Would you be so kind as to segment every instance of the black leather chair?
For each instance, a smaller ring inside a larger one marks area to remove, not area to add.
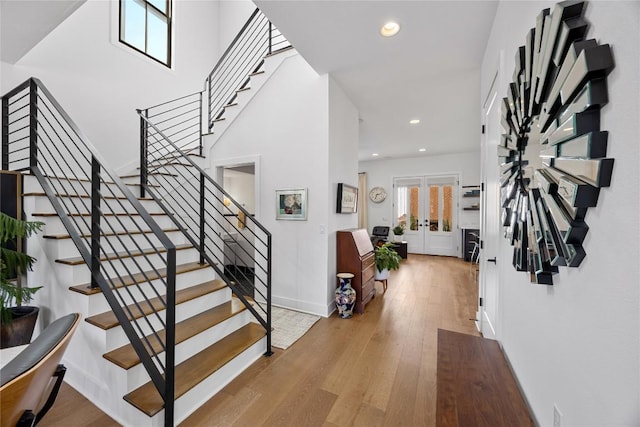
[[[373,246],[387,242],[389,233],[390,227],[386,226],[374,226],[372,231],[371,240]]]

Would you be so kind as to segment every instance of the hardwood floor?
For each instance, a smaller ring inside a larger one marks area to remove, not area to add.
[[[184,422],[182,426],[277,426],[369,426],[373,425],[422,426],[435,425],[436,408],[437,337],[439,328],[478,336],[474,321],[478,291],[468,264],[453,258],[411,255],[390,277],[386,294],[382,293],[381,283],[376,284],[378,295],[366,308],[365,313],[350,319],[340,319],[335,314],[327,319],[322,319],[299,341],[284,352],[278,351],[270,358],[261,359]]]
[[[342,320],[335,314],[327,319],[320,319],[305,336],[285,351],[276,349],[273,357],[260,359],[184,422],[181,426],[359,426],[382,425],[405,426],[433,426],[436,422],[438,328],[479,336],[474,321],[477,297],[477,287],[468,263],[454,258],[411,255],[389,279],[387,292],[383,294],[381,283],[376,283],[377,296],[366,307],[365,314]],[[43,421],[42,426],[83,425],[113,425],[108,417],[85,423],[58,417],[69,397],[63,392],[52,410]]]

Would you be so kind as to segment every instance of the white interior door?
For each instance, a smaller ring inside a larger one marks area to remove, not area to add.
[[[497,258],[500,235],[499,181],[498,173],[499,169],[497,152],[497,148],[500,138],[500,104],[496,86],[498,73],[483,105],[485,132],[482,142],[482,165],[481,172],[484,189],[481,200],[481,226],[480,235],[482,243],[480,254],[479,300],[477,316],[478,330],[487,338],[497,338],[497,332],[499,321],[499,275],[497,265]]]
[[[394,178],[395,199],[394,204],[394,226],[400,224],[405,226],[405,233],[402,238],[407,242],[407,249],[409,253],[454,256],[458,256],[458,235],[457,230],[458,206],[457,202],[458,186],[458,176],[453,174],[448,176],[429,176]]]
[[[444,177],[425,177],[425,203],[426,221],[424,222],[425,244],[425,253],[434,255],[457,256],[458,252],[457,213],[458,209],[457,194],[458,181],[457,176],[446,176]]]

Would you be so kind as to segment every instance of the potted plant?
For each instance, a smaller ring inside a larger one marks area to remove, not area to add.
[[[397,224],[393,229],[394,236],[395,236],[400,239],[396,241],[402,241],[402,239],[401,237],[404,233],[405,229],[405,225],[403,224]]]
[[[393,248],[393,243],[388,242],[379,246],[374,249],[375,257],[376,271],[375,280],[387,280],[390,270],[398,270],[401,258],[397,252]]]
[[[12,248],[12,242],[20,240],[31,235],[40,230],[44,224],[40,222],[30,222],[17,219],[0,212],[0,319],[1,323],[0,332],[0,348],[11,347],[30,343],[39,309],[35,307],[22,306],[22,302],[29,302],[35,293],[40,287],[29,287],[21,286],[21,275],[32,267],[36,259],[18,250]]]

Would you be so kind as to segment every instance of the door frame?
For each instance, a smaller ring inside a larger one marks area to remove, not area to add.
[[[462,173],[458,171],[449,172],[448,171],[435,173],[422,173],[403,175],[396,175],[391,177],[392,185],[391,184],[392,192],[391,215],[391,229],[396,225],[396,210],[397,194],[396,181],[404,179],[419,179],[422,181],[421,186],[424,187],[427,178],[450,177],[454,178],[455,182],[454,187],[455,189],[454,194],[455,207],[454,211],[455,219],[455,227],[452,231],[454,235],[456,249],[454,257],[460,258],[462,255],[460,227],[459,221],[460,215],[460,209],[461,179]],[[426,194],[423,187],[423,194],[420,207],[423,211],[424,215],[426,216],[427,201]],[[422,255],[425,251],[425,241],[427,232],[423,231]]]
[[[503,52],[500,52],[498,63],[495,68],[495,73],[488,91],[481,100],[482,123],[485,130],[482,135],[481,142],[481,180],[482,184],[481,199],[480,238],[481,249],[479,259],[478,298],[478,308],[476,314],[476,327],[486,338],[499,339],[501,318],[501,296],[500,289],[501,275],[499,266],[500,232],[500,218],[498,206],[489,206],[487,202],[487,194],[494,191],[496,204],[500,202],[498,186],[488,186],[488,178],[491,172],[487,170],[487,156],[493,155],[497,157],[497,152],[493,152],[489,146],[491,136],[489,130],[493,127],[502,128],[499,119],[488,127],[487,116],[489,106],[497,102],[496,108],[500,108],[499,88],[505,86],[501,84],[504,60]],[[496,220],[497,232],[492,235],[488,234],[487,225],[488,220]],[[490,319],[485,310],[487,304],[495,304],[494,318]],[[490,285],[496,297],[490,302],[487,298],[487,289]],[[491,276],[495,283],[488,284],[488,269],[493,269]],[[494,172],[493,181],[497,183],[499,176],[497,168]],[[488,208],[495,209],[494,218],[488,212]],[[496,261],[493,265],[489,262],[490,258]],[[498,130],[498,137],[502,131]]]

